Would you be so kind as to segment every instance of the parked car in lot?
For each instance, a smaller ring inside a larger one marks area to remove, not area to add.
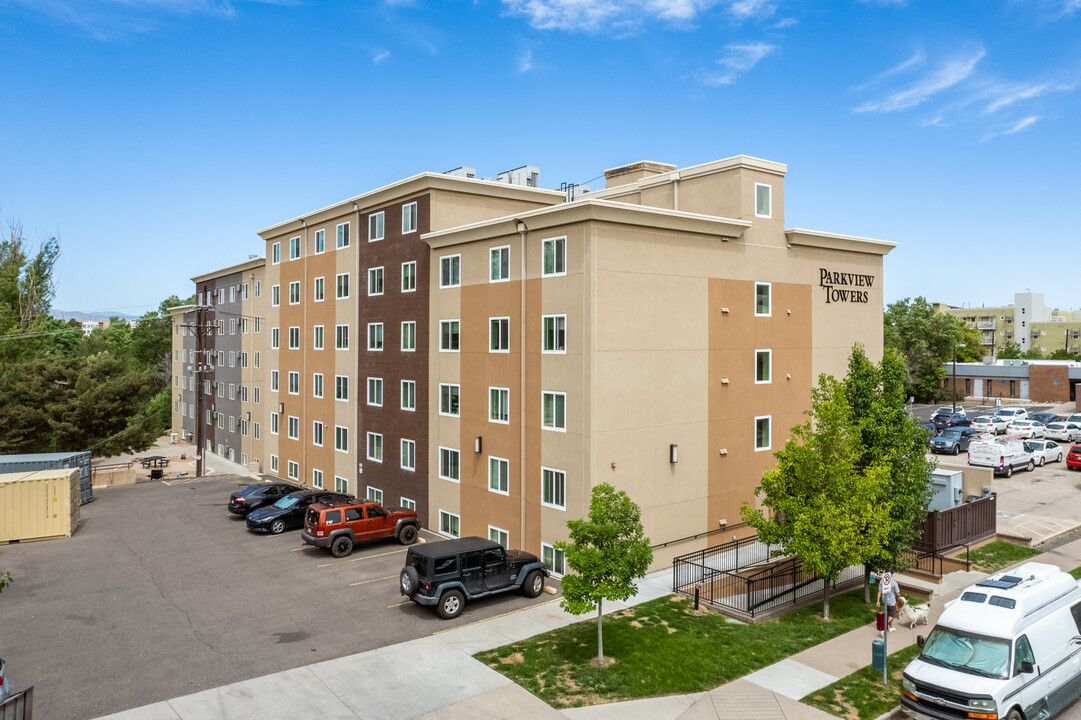
[[[1028,419],[1028,413],[1025,408],[1011,407],[1004,407],[998,409],[995,414],[1011,422],[1022,419]]]
[[[995,474],[1011,477],[1014,470],[1019,469],[1034,470],[1035,464],[1032,453],[1026,450],[1022,441],[1018,440],[992,440],[970,442],[968,460],[969,465],[992,468]]]
[[[1038,439],[1034,439],[1023,442],[1026,450],[1032,453],[1034,460],[1038,466],[1042,466],[1047,462],[1061,462],[1064,456],[1062,446],[1052,440]]]
[[[971,420],[971,427],[983,433],[1000,434],[1005,432],[1009,424],[1009,421],[998,416],[978,416]]]
[[[382,538],[396,538],[402,545],[410,545],[417,540],[420,524],[416,511],[404,508],[385,508],[378,503],[366,500],[355,500],[313,504],[308,507],[301,536],[303,542],[314,546],[328,548],[334,557],[344,557],[351,554],[357,542]]]
[[[8,678],[6,672],[6,667],[2,658],[0,658],[0,702],[3,702],[8,696],[10,691]]]
[[[941,430],[948,427],[965,426],[970,426],[971,422],[967,417],[961,414],[945,413],[937,413],[931,418],[937,430]]]
[[[1081,440],[1081,424],[1070,422],[1057,422],[1046,425],[1045,432],[1045,437],[1051,439],[1066,443]]]
[[[455,618],[464,610],[465,601],[518,589],[531,599],[539,596],[544,586],[544,578],[550,574],[538,556],[519,550],[506,550],[498,543],[479,537],[467,537],[411,547],[399,578],[400,593],[420,605],[435,606],[440,616],[445,619]]]
[[[1039,438],[1044,436],[1045,428],[1042,424],[1033,420],[1022,419],[1012,421],[1007,429],[1007,433],[1022,438]]]
[[[234,514],[245,515],[256,509],[273,503],[287,495],[305,489],[295,485],[284,483],[276,483],[268,484],[263,483],[249,486],[231,494],[227,509]]]
[[[967,414],[965,408],[959,405],[955,406],[949,405],[945,405],[936,409],[931,415],[940,414],[956,414],[965,415]]]
[[[1065,419],[1066,422],[1073,422],[1081,424],[1081,413],[1074,413]]]
[[[962,451],[967,451],[971,441],[981,433],[970,427],[954,427],[943,430],[931,439],[931,449],[933,453],[945,453],[957,455]]]
[[[1066,457],[1066,467],[1069,469],[1081,469],[1081,445],[1073,445]]]
[[[247,528],[252,531],[279,534],[287,530],[303,527],[306,512],[309,506],[315,503],[327,503],[335,501],[355,501],[354,496],[343,493],[313,490],[307,490],[292,493],[281,498],[272,505],[260,508],[249,513],[246,519]]]
[[[1047,425],[1053,422],[1059,422],[1065,420],[1065,416],[1058,415],[1054,413],[1044,412],[1035,413],[1030,416],[1030,419],[1040,422],[1046,426]]]

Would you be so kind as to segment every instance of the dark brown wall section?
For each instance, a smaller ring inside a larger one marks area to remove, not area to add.
[[[1029,397],[1032,401],[1061,403],[1070,402],[1070,385],[1067,367],[1063,365],[1029,365]]]
[[[429,518],[428,485],[428,371],[429,245],[420,238],[430,227],[430,197],[424,194],[361,214],[357,236],[359,264],[355,291],[359,306],[357,396],[358,419],[356,440],[359,460],[364,469],[357,479],[356,494],[363,497],[369,485],[382,490],[385,504],[396,507],[403,496],[416,501],[418,517]],[[384,323],[384,346],[381,352],[367,350],[367,325],[373,322]],[[367,381],[370,376],[383,379],[383,407],[368,406],[367,401]],[[367,432],[381,433],[383,437],[383,462],[367,460]],[[413,380],[416,384],[416,410],[401,410],[401,380]],[[384,211],[384,240],[368,242],[368,216]],[[417,202],[417,231],[402,234],[402,207]],[[415,441],[415,471],[401,469],[401,439]],[[402,323],[406,321],[416,321],[416,349],[409,352],[402,351]],[[402,264],[416,261],[416,291],[402,293]],[[383,295],[368,295],[369,268],[384,267]]]

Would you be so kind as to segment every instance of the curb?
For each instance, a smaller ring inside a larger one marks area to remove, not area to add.
[[[904,718],[905,716],[900,705],[898,705],[880,716],[875,720],[891,720],[894,718]]]

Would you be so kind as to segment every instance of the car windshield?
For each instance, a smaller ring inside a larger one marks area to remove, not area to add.
[[[951,439],[959,439],[961,436],[961,431],[959,430],[951,429],[942,431],[939,435],[940,438]]]
[[[946,667],[968,673],[987,677],[1006,678],[1009,666],[1010,646],[1006,640],[973,635],[942,626],[936,626],[930,633],[920,655],[921,659]]]
[[[280,499],[274,503],[274,507],[281,509],[288,509],[297,504],[301,498],[301,494],[291,494]]]
[[[974,419],[974,424],[988,424],[993,420],[989,417],[985,416],[981,416]]]
[[[1060,423],[1052,423],[1048,425],[1047,424],[1047,429],[1060,430],[1064,428],[1064,425]]]

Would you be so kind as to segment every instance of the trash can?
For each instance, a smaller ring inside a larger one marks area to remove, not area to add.
[[[872,640],[872,669],[879,672],[884,671],[886,663],[885,648],[885,642],[882,640]]]
[[[163,478],[163,468],[152,468],[150,472],[150,478],[154,480],[161,479]]]

